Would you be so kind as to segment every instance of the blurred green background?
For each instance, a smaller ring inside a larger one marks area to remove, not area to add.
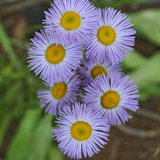
[[[34,32],[43,27],[40,23],[44,17],[44,10],[48,9],[51,0],[5,0],[0,2],[1,13],[0,26],[0,160],[61,160],[65,159],[58,150],[53,138],[50,130],[55,128],[54,118],[52,115],[44,114],[44,110],[38,107],[37,90],[41,88],[46,88],[38,77],[35,77],[33,72],[29,72],[26,61],[30,40],[34,36]],[[135,49],[127,59],[123,60],[122,65],[123,71],[131,77],[138,85],[140,93],[140,100],[142,101],[154,97],[160,97],[160,19],[159,21],[160,13],[160,2],[152,0],[92,0],[96,7],[100,7],[102,8],[111,6],[121,10],[126,13],[130,17],[136,31],[136,42]]]

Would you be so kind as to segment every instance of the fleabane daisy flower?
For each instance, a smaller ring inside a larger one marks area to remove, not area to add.
[[[100,63],[101,62],[95,62],[95,61],[91,59],[87,60],[89,59],[84,59],[82,64],[83,66],[84,67],[79,67],[78,70],[80,74],[82,81],[81,85],[86,86],[93,81],[96,77],[100,75],[105,74],[105,76],[106,76],[110,77],[112,72],[117,71],[121,71],[120,66],[121,66],[120,64],[116,64],[112,65],[110,61],[107,59]]]
[[[132,36],[137,32],[133,29],[129,27],[133,26],[134,25],[130,23],[130,20],[125,13],[122,14],[121,11],[114,10],[114,9],[109,7],[108,9],[98,9],[97,13],[99,18],[99,22],[96,28],[96,33],[93,39],[92,40],[88,42],[87,47],[86,58],[93,58],[98,61],[103,61],[107,56],[113,64],[121,62],[124,57],[125,59],[127,55],[131,53],[128,52],[133,50],[132,46],[134,46],[135,40],[135,36]]]
[[[55,38],[54,36],[51,36],[43,30],[40,30],[40,33],[38,32],[35,33],[35,38],[31,39],[32,43],[31,42],[32,47],[29,50],[29,55],[28,59],[31,59],[27,62],[30,63],[28,67],[32,66],[31,69],[32,71],[33,69],[36,75],[40,74],[40,77],[44,79],[51,80],[55,79],[58,77],[66,77],[71,75],[73,70],[77,69],[80,63],[80,61],[82,57],[81,51],[81,47],[79,44],[75,43],[71,44],[64,42],[58,42]]]
[[[52,34],[61,41],[65,41],[68,40],[73,42],[74,41],[82,42],[86,41],[91,38],[91,37],[94,32],[95,25],[97,25],[97,17],[96,8],[87,0],[54,0],[51,4],[51,9],[50,7],[49,12],[45,11],[45,18],[43,22],[43,23],[47,25],[45,26],[48,32]]]
[[[92,83],[85,88],[86,94],[84,97],[83,102],[85,103],[94,110],[94,111],[99,112],[107,119],[109,124],[112,125],[121,125],[119,124],[124,123],[129,119],[127,118],[132,118],[127,112],[126,110],[136,111],[139,107],[138,106],[138,99],[136,98],[139,98],[137,85],[133,85],[133,80],[128,81],[129,77],[130,76],[125,76],[123,77],[120,72],[116,72],[112,73],[110,78],[105,76],[104,73],[102,76],[98,76]]]
[[[47,110],[49,114],[57,115],[57,110],[59,114],[59,112],[65,104],[71,105],[70,104],[75,102],[76,101],[76,96],[78,96],[78,92],[80,85],[81,81],[80,80],[76,74],[77,73],[73,73],[72,77],[71,78],[63,79],[65,78],[60,78],[50,81],[45,81],[45,83],[48,89],[42,89],[37,91],[38,97],[39,99],[40,97],[40,101],[39,105],[41,108],[45,107],[45,112],[47,112]]]
[[[105,123],[105,121],[98,113],[94,112],[92,112],[90,108],[84,104],[74,103],[71,107],[66,105],[63,109],[63,111],[61,111],[60,116],[56,122],[59,127],[59,128],[53,130],[54,136],[56,140],[58,143],[58,147],[63,154],[68,156],[70,158],[78,159],[82,159],[82,154],[86,159],[87,155],[91,157],[96,153],[100,151],[99,147],[104,149],[103,145],[107,144],[106,141],[108,138],[109,125]]]

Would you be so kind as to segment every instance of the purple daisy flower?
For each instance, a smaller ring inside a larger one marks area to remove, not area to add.
[[[96,33],[94,37],[91,41],[88,42],[87,47],[86,58],[93,58],[97,61],[98,61],[102,62],[107,56],[113,64],[121,62],[123,58],[126,58],[130,53],[127,51],[131,51],[134,49],[130,46],[134,46],[135,40],[135,36],[132,36],[137,32],[133,29],[129,27],[133,26],[134,25],[130,23],[130,19],[129,18],[128,19],[126,14],[122,14],[121,11],[114,10],[114,9],[109,7],[108,9],[98,9],[99,24],[97,25],[96,29]]]
[[[89,108],[84,104],[75,103],[72,107],[66,105],[63,110],[62,112],[61,110],[60,116],[56,122],[59,127],[59,128],[52,130],[55,135],[53,135],[58,143],[58,147],[63,154],[68,156],[70,158],[78,159],[82,159],[82,154],[86,159],[87,155],[91,157],[96,153],[100,151],[99,147],[104,148],[103,145],[107,145],[106,140],[108,140],[107,136],[109,136],[107,132],[109,131],[109,125],[105,123],[104,119],[97,113],[96,112],[92,112],[90,108]]]
[[[107,59],[101,63],[99,62],[95,62],[95,61],[91,59],[87,60],[89,59],[84,59],[82,64],[83,66],[84,67],[79,67],[78,70],[80,74],[82,81],[81,85],[86,86],[94,80],[98,75],[102,75],[103,73],[107,76],[110,77],[112,72],[116,71],[120,71],[123,70],[118,67],[122,66],[120,64],[116,64],[112,65],[110,61]]]
[[[42,108],[46,106],[46,108],[45,112],[49,111],[47,112],[50,114],[57,115],[57,109],[59,113],[63,106],[66,104],[70,105],[70,104],[75,102],[76,100],[76,96],[78,96],[78,92],[80,85],[81,81],[78,79],[78,75],[75,74],[77,73],[74,73],[71,78],[64,79],[64,78],[55,79],[55,80],[47,82],[46,80],[45,83],[48,88],[49,89],[42,89],[37,91],[38,97],[40,100],[39,106]]]
[[[31,70],[33,70],[36,75],[40,74],[40,77],[48,80],[50,79],[52,80],[57,78],[58,77],[66,77],[71,75],[73,70],[71,69],[76,70],[80,63],[80,61],[82,57],[81,46],[76,43],[71,44],[60,42],[60,43],[54,38],[56,37],[51,36],[47,33],[41,29],[40,33],[38,32],[35,33],[35,38],[31,39],[32,43],[31,42],[32,47],[29,50],[29,55],[28,59],[31,59],[27,62],[30,62],[29,67],[32,66]]]
[[[129,119],[127,118],[132,118],[127,112],[126,110],[136,111],[139,107],[138,106],[138,99],[136,98],[139,98],[137,85],[133,85],[133,80],[128,81],[129,77],[130,76],[124,76],[123,78],[120,72],[114,72],[111,76],[110,78],[105,76],[104,73],[102,76],[98,76],[92,83],[85,88],[86,94],[84,97],[83,102],[84,102],[95,111],[97,112],[101,112],[102,115],[107,118],[109,124],[114,125],[119,125],[123,122],[124,123]]]
[[[77,40],[78,42],[82,42],[86,41],[91,38],[91,37],[94,32],[95,25],[97,25],[97,12],[95,7],[87,0],[54,0],[51,4],[51,9],[50,7],[49,12],[45,11],[45,17],[46,19],[42,22],[48,26],[45,26],[48,32],[53,34],[55,37],[61,41],[65,42],[66,40],[73,41]]]

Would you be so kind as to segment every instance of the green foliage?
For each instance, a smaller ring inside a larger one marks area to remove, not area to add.
[[[18,129],[14,137],[8,150],[7,156],[7,160],[12,160],[13,158],[17,160],[37,160],[35,159],[41,160],[45,160],[47,156],[49,160],[62,160],[63,158],[62,154],[59,152],[56,145],[51,143],[53,138],[52,139],[52,134],[51,130],[55,128],[51,126],[51,122],[53,117],[54,116],[46,114],[45,116],[42,116],[42,110],[40,108],[32,110],[28,110],[25,114],[23,119],[22,119]],[[52,151],[53,153],[50,152]]]
[[[51,155],[50,150],[54,149],[53,151],[59,160],[64,159],[61,153],[56,150],[58,150],[56,145],[52,143],[53,139],[51,129],[56,128],[52,124],[52,119],[55,117],[47,114],[43,117],[42,112],[43,110],[38,107],[39,100],[37,97],[37,90],[45,86],[41,83],[42,81],[35,77],[33,73],[30,73],[26,63],[27,51],[25,48],[22,48],[24,42],[20,40],[13,41],[15,40],[9,38],[2,24],[0,24],[0,41],[4,50],[7,55],[0,55],[0,67],[2,68],[0,71],[0,131],[0,149],[5,142],[4,139],[6,132],[13,119],[20,121],[19,126],[11,142],[7,151],[6,158],[8,160],[14,159],[19,160],[36,160],[34,159],[44,160],[47,158],[52,160],[49,155]],[[13,46],[17,47],[21,50],[25,51],[24,56],[20,58],[15,52]],[[26,35],[30,33],[32,29],[38,26],[30,27],[24,34]]]
[[[139,54],[138,52],[134,51],[133,51],[129,57],[122,62],[122,65],[126,67],[123,68],[128,68],[133,70],[129,72],[126,74],[130,75],[131,79],[133,79],[138,86],[139,87],[140,95],[140,99],[145,99],[150,97],[151,96],[160,96],[160,88],[158,85],[158,84],[160,81],[160,74],[157,73],[160,72],[160,65],[159,61],[160,57],[160,51],[156,52],[152,58],[148,59]]]
[[[51,145],[52,139],[53,141],[51,129],[53,129],[53,127],[51,125],[51,121],[53,117],[54,116],[46,114],[38,123],[39,123],[35,129],[32,136],[31,141],[31,150],[30,154],[28,158],[28,160],[34,160],[36,159],[41,160],[45,159],[46,155],[49,151]]]
[[[130,55],[125,59],[122,61],[123,66],[125,66],[124,69],[129,69],[132,70],[130,69],[134,70],[139,68],[144,65],[147,60],[148,59],[143,56],[138,52],[134,50],[135,51],[129,52],[132,54]]]
[[[150,1],[151,0],[133,0],[135,1],[131,0],[92,0],[92,1],[95,5],[97,7],[101,8],[110,7],[110,6],[115,8],[119,8],[123,6],[128,6],[132,4],[133,5],[134,4],[138,4]]]
[[[7,156],[7,160],[12,160],[13,158],[17,160],[24,160],[29,156],[27,155],[31,152],[30,143],[34,128],[35,128],[41,115],[41,110],[39,109],[35,109],[37,110],[31,110],[27,111],[25,115],[20,124],[16,134],[13,139],[9,148]]]
[[[7,114],[9,115],[4,116],[1,122],[0,127],[1,131],[0,132],[0,149],[1,147],[2,143],[3,145],[5,132],[6,131],[9,124],[11,120],[11,114]]]
[[[160,10],[158,9],[151,9],[149,10],[140,11],[138,12],[133,14],[129,14],[127,15],[131,18],[131,22],[134,24],[134,28],[137,30],[137,34],[141,34],[149,40],[147,41],[149,41],[154,44],[158,46],[160,46],[160,22],[158,18],[159,16],[160,18]]]
[[[160,69],[160,65],[159,61],[160,57],[160,52],[156,52],[158,53],[155,53],[153,57],[146,61],[139,69],[134,72],[130,73],[131,78],[133,78],[135,82],[136,83],[137,83],[140,89],[143,88],[147,88],[152,85],[157,84],[160,80],[160,74],[157,73],[157,70],[159,73]]]
[[[124,67],[131,69],[132,72],[128,73],[135,82],[136,83],[137,83],[140,90],[140,99],[144,99],[148,98],[152,96],[160,96],[160,88],[159,84],[160,80],[160,65],[159,61],[160,57],[160,50],[155,53],[152,54],[154,55],[150,58],[146,58],[139,53],[135,51],[133,51],[131,55],[126,59],[123,62]],[[159,46],[160,42],[160,32],[159,27],[160,29],[160,23],[158,19],[157,19],[160,15],[160,11],[155,9],[153,10],[147,10],[134,13],[127,15],[131,18],[131,22],[134,24],[134,28],[136,29],[138,37],[139,36],[144,37],[149,41],[155,45]]]
[[[7,35],[5,30],[0,20],[0,41],[9,58],[12,63],[18,68],[20,68],[20,64],[21,66],[20,62],[19,62],[17,57],[15,53],[14,52],[13,47],[12,49],[11,43],[8,36]]]
[[[63,160],[64,159],[63,156],[55,145],[52,145],[49,150],[48,159],[51,160]]]

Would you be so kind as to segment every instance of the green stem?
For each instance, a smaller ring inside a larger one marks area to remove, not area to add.
[[[11,43],[8,37],[4,27],[3,26],[1,20],[0,21],[0,42],[2,46],[6,53],[7,53],[8,57],[13,64],[17,69],[20,69],[21,65],[21,64],[16,55],[11,45]]]

